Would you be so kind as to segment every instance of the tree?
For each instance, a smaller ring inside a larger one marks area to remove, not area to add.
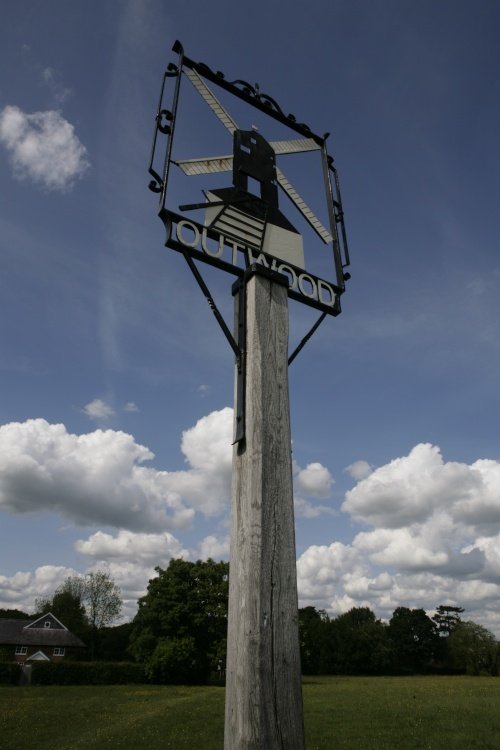
[[[299,633],[302,674],[326,674],[332,671],[332,640],[330,636],[330,619],[324,610],[318,610],[312,606],[299,609]]]
[[[11,619],[30,619],[30,615],[18,609],[0,608],[0,618]]]
[[[121,591],[105,571],[97,571],[86,574],[84,581],[84,596],[87,617],[90,627],[91,659],[94,659],[99,636],[99,631],[118,617],[122,608]]]
[[[90,641],[91,653],[91,658],[94,658],[99,631],[119,616],[122,606],[120,590],[105,571],[96,571],[83,576],[70,576],[58,587],[51,598],[39,598],[35,600],[38,615],[51,612],[70,630],[81,638],[85,643]]]
[[[387,626],[382,623],[368,607],[357,607],[352,609],[333,620],[331,628],[334,652],[334,671],[343,674],[383,674],[389,669],[391,660],[391,646],[387,633]]]
[[[466,621],[458,624],[448,638],[448,654],[451,665],[456,669],[471,675],[488,674],[497,674],[497,643],[494,635],[484,627],[472,621]]]
[[[91,626],[94,630],[98,630],[109,624],[119,616],[122,608],[122,602],[120,588],[115,584],[107,573],[102,571],[88,573],[85,577],[84,590],[84,598],[86,606],[87,617]]]
[[[464,608],[450,605],[438,605],[436,612],[432,619],[435,622],[440,635],[445,637],[449,636],[461,621],[460,615],[464,612]]]
[[[397,607],[389,622],[388,634],[393,646],[394,663],[397,670],[407,672],[422,672],[427,668],[435,655],[438,645],[439,638],[436,626],[423,609],[411,609],[404,607]]]
[[[132,625],[131,621],[115,626],[105,627],[99,632],[98,646],[98,650],[96,654],[96,658],[106,661],[125,661],[127,658],[127,653]]]
[[[154,682],[173,684],[195,682],[203,678],[204,666],[200,658],[194,639],[190,637],[182,638],[163,638],[159,640],[151,657],[147,664],[146,671],[147,676]]]
[[[225,664],[225,649],[227,630],[227,610],[229,566],[227,562],[216,563],[212,560],[192,562],[177,559],[171,560],[167,569],[156,568],[157,576],[149,581],[147,594],[139,600],[139,610],[134,620],[129,649],[135,659],[146,664],[150,662],[160,639],[165,643],[177,639],[183,642],[181,651],[186,652],[186,644],[182,639],[192,639],[196,653],[196,669],[206,677],[210,671],[216,671]],[[162,649],[162,655],[170,652],[165,645]]]
[[[81,590],[72,585],[73,578],[68,578],[57,588],[52,597],[43,597],[35,599],[36,617],[50,612],[56,616],[67,628],[85,642],[88,642],[89,631],[88,622],[84,605],[82,601]]]

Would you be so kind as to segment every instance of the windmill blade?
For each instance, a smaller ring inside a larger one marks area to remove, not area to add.
[[[310,138],[306,139],[295,139],[279,141],[271,141],[270,144],[276,154],[287,154],[305,152],[316,150],[320,150],[320,147],[313,139]]]
[[[331,235],[321,222],[303,200],[279,168],[276,168],[277,180],[280,186],[305,218],[313,229],[326,244],[330,244],[333,239]]]
[[[176,165],[188,176],[226,172],[232,171],[233,165],[233,156],[229,156],[212,157],[196,159],[173,160]]]
[[[283,190],[308,222],[313,229],[326,244],[332,243],[332,236],[304,201],[279,168],[276,168],[277,181]],[[222,156],[220,157],[211,157],[199,159],[190,159],[173,161],[188,176],[219,173],[231,171],[233,164],[233,156]]]
[[[212,110],[217,117],[232,135],[238,128],[237,125],[205,83],[194,69],[186,69],[185,73],[200,95]]]
[[[281,171],[276,167],[277,180],[281,187],[321,239],[327,244],[332,242],[332,236],[303,200]],[[185,73],[197,91],[216,116],[232,135],[238,128],[236,123],[194,69],[186,69]],[[294,141],[276,142],[271,144],[276,153],[295,153],[304,150],[313,150],[312,145],[308,143],[313,139],[295,139],[295,145],[291,145]],[[192,164],[186,167],[190,174],[201,174],[208,173],[200,166],[204,164],[208,166],[208,172],[218,171],[217,169],[210,169],[209,165],[211,158],[199,160],[184,160],[176,163],[184,170],[183,165]],[[223,162],[228,157],[216,157],[215,161]],[[301,148],[297,146],[297,141],[303,141]],[[304,148],[307,143],[308,147]]]
[[[233,157],[229,155],[222,156],[193,159],[173,160],[174,163],[181,168],[184,173],[189,176],[195,175],[228,172],[232,170],[233,166]],[[271,141],[270,144],[276,154],[290,154],[294,153],[307,152],[320,149],[313,139],[291,139],[293,140]]]

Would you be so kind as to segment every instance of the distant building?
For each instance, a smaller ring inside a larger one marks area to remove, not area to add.
[[[32,661],[45,661],[60,662],[67,654],[68,649],[81,649],[86,647],[82,640],[67,629],[65,625],[56,618],[51,612],[41,616],[34,620],[14,619],[0,619],[0,647],[6,647],[12,649],[12,659],[22,664]]]

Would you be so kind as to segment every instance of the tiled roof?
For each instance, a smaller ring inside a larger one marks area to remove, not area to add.
[[[4,619],[0,619],[0,645],[52,646],[67,647],[85,647],[85,644],[75,635],[67,630],[59,628],[26,628],[36,620]]]

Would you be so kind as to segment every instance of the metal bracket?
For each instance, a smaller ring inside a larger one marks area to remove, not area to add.
[[[245,436],[246,382],[246,277],[241,277],[232,285],[232,294],[237,297],[238,304],[236,326],[237,343],[239,354],[236,358],[236,368],[237,378],[236,382],[235,415],[235,431],[233,445],[237,443],[241,446]]]
[[[236,384],[235,431],[233,444],[241,444],[245,437],[245,422],[246,366],[246,335],[247,331],[246,308],[246,288],[249,278],[256,273],[270,277],[281,283],[288,283],[287,277],[255,264],[248,266],[243,276],[239,277],[232,287],[233,296],[238,295],[238,308],[236,326],[236,340],[221,314],[211,294],[209,289],[191,256],[186,249],[183,254],[186,261],[235,355],[237,378]],[[287,365],[290,365],[326,317],[327,313],[323,312],[319,318],[289,357]]]
[[[300,352],[305,345],[309,340],[326,317],[327,313],[323,312],[322,314],[315,323],[309,331],[303,338],[292,354],[290,356],[288,359],[288,367]]]
[[[233,295],[238,294],[238,306],[237,335],[236,340],[229,329],[216,304],[203,278],[187,250],[183,254],[188,265],[194,276],[212,311],[235,355],[237,372],[235,430],[234,444],[244,440],[245,434],[245,388],[246,358],[245,354],[246,338],[246,275],[238,279],[233,286]]]

